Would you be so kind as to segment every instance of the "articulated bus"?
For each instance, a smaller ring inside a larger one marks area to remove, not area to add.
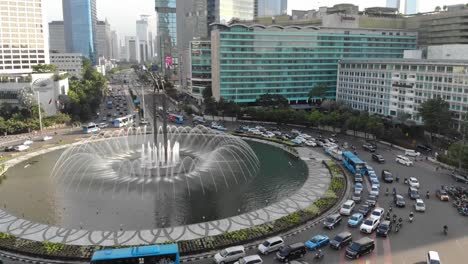
[[[107,249],[95,252],[91,260],[91,264],[111,264],[118,263],[141,264],[180,264],[178,244],[168,244],[166,245],[143,246],[137,247],[133,247],[118,249]]]
[[[344,151],[342,154],[342,161],[345,166],[354,174],[358,173],[362,175],[366,174],[366,169],[365,162],[364,162],[354,154],[352,152],[348,151]]]
[[[134,115],[126,115],[128,116],[117,118],[115,118],[113,122],[113,126],[117,128],[125,127],[128,126],[132,125],[134,121],[133,116]]]

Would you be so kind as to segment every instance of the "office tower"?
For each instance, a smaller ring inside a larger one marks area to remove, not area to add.
[[[243,20],[254,20],[255,0],[215,0],[215,14],[217,22],[226,23],[234,19]]]
[[[96,52],[97,58],[103,57],[107,59],[111,59],[111,34],[110,25],[107,20],[105,21],[97,21],[96,28],[95,40],[96,44]]]
[[[406,0],[405,9],[405,14],[417,14],[418,12],[418,0]]]
[[[159,61],[161,64],[161,70],[163,74],[169,77],[177,74],[178,57],[177,50],[177,31],[176,8],[176,0],[155,0],[155,4],[158,20],[157,26],[158,50],[157,50]]]
[[[287,14],[287,0],[255,0],[255,17],[269,17],[283,15]]]
[[[50,51],[54,52],[65,53],[66,51],[65,36],[64,25],[63,21],[53,21],[49,23],[49,47]]]
[[[145,62],[153,59],[155,51],[154,42],[154,35],[155,23],[154,16],[142,15],[140,19],[136,21],[136,37],[138,42],[139,58],[138,57],[139,62]]]
[[[0,74],[17,73],[28,73],[32,72],[32,66],[39,64],[49,63],[48,27],[43,14],[43,9],[42,0],[16,0],[12,1],[0,1],[1,18],[0,31],[2,35],[0,38],[0,52],[3,56],[0,55]],[[17,22],[28,21],[28,23],[19,23]]]
[[[137,54],[139,53],[138,50],[137,40],[136,37],[132,36],[126,36],[125,39],[125,45],[126,53],[125,51],[127,61],[130,62],[134,62],[132,63],[138,62],[138,59]]]
[[[65,33],[66,51],[72,53],[80,53],[84,56],[91,59],[95,64],[96,60],[96,38],[95,40],[97,17],[96,4],[96,0],[62,0]]]
[[[111,59],[119,60],[120,58],[120,49],[118,35],[116,31],[111,31]]]

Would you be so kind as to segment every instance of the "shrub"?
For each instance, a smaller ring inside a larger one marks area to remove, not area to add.
[[[281,219],[290,224],[295,225],[300,223],[301,222],[301,218],[299,212],[295,212],[286,216],[281,218]]]
[[[9,234],[0,232],[0,239],[11,239],[15,237]]]
[[[47,254],[55,254],[63,250],[65,245],[60,243],[55,243],[47,241],[42,242],[42,244],[46,250]]]

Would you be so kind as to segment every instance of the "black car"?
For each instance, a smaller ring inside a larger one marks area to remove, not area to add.
[[[357,182],[361,182],[361,183],[363,182],[363,178],[361,174],[358,173],[354,175],[354,181]]]
[[[431,152],[432,150],[433,149],[429,146],[424,144],[419,144],[415,147],[419,150],[427,152]]]
[[[358,211],[360,213],[365,217],[367,217],[367,216],[371,211],[371,207],[367,204],[365,204],[361,206]]]
[[[376,232],[377,236],[380,236],[387,237],[389,232],[391,231],[392,227],[392,222],[387,220],[380,223],[378,227]]]
[[[336,249],[340,249],[345,246],[352,242],[352,236],[350,232],[342,232],[334,237],[330,242],[330,247]]]
[[[373,251],[375,247],[375,245],[374,240],[368,237],[364,237],[354,242],[349,246],[347,247],[346,252],[346,257],[353,259],[356,259],[363,255],[367,254]]]
[[[341,222],[342,218],[343,217],[339,214],[332,214],[325,218],[324,223],[323,223],[325,228],[332,229]]]
[[[365,144],[361,147],[364,147],[362,148],[370,152],[375,152],[376,150],[376,146],[372,144],[368,143]]]
[[[4,148],[4,152],[14,152],[15,151],[15,147],[13,146],[8,146]]]
[[[415,200],[419,198],[420,198],[420,196],[418,191],[419,190],[413,187],[409,187],[408,190],[408,194],[410,198],[411,199]]]
[[[284,262],[288,262],[295,259],[302,258],[307,252],[304,243],[295,243],[295,244],[283,246],[277,253],[276,256],[278,260]]]
[[[394,202],[397,207],[405,207],[406,203],[404,197],[401,195],[398,194],[394,195]]]
[[[377,162],[380,163],[385,163],[385,160],[382,155],[378,154],[372,154],[372,159]]]
[[[383,180],[384,181],[388,183],[392,183],[393,181],[393,176],[391,172],[387,170],[382,170],[381,177]]]

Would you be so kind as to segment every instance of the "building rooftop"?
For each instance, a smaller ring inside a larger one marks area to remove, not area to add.
[[[416,59],[376,59],[374,60],[370,59],[366,59],[358,60],[354,59],[346,60],[348,59],[343,59],[338,61],[340,62],[338,63],[377,63],[398,64],[410,64],[414,63],[423,64],[428,64],[449,65],[453,65],[468,66],[468,60],[438,60]]]

